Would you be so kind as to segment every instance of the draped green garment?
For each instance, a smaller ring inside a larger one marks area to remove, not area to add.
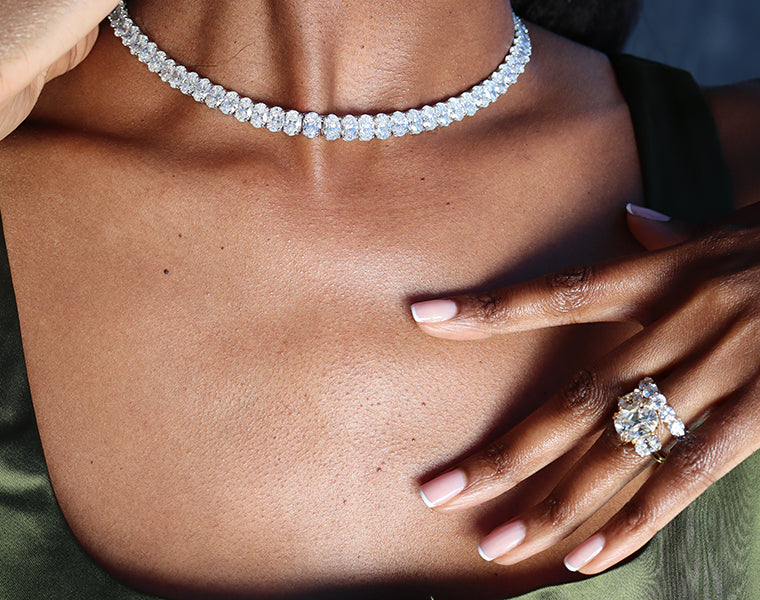
[[[38,434],[27,377],[6,248],[0,230],[0,599],[93,599],[134,600],[152,597],[122,585],[96,564],[83,550],[64,521],[52,489]],[[524,600],[707,599],[760,599],[760,452],[722,478],[655,537],[634,559],[603,574],[564,585],[541,588],[520,597]],[[623,93],[630,107],[642,166],[646,198],[650,206],[675,217],[698,220],[732,210],[731,191],[713,120],[702,94],[688,73],[628,56],[611,58]]]

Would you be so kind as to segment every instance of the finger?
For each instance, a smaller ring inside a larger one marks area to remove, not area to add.
[[[510,431],[481,451],[464,460],[452,470],[421,486],[422,498],[430,507],[445,511],[459,510],[475,506],[502,494],[572,449],[581,440],[602,429],[611,417],[619,394],[632,388],[646,374],[673,371],[676,362],[701,351],[707,345],[714,345],[731,324],[715,323],[711,329],[684,326],[700,318],[704,311],[702,305],[694,304],[682,316],[669,318],[654,324],[611,352],[594,367],[579,372],[553,397]]]
[[[88,56],[98,38],[99,32],[99,26],[89,32],[85,37],[80,40],[69,50],[57,60],[50,65],[44,72],[44,77],[46,83],[59,76],[63,75],[77,66]]]
[[[692,237],[695,232],[693,227],[686,223],[674,220],[664,214],[648,208],[628,203],[626,207],[627,215],[627,223],[630,231],[641,245],[648,250],[655,250],[676,245]]]
[[[0,21],[3,25],[0,41],[0,104],[7,102],[31,84],[39,74],[44,73],[56,60],[65,55],[92,31],[118,3],[114,0],[44,0],[37,2],[0,2]]]
[[[677,443],[663,464],[626,505],[599,531],[568,554],[565,561],[568,568],[587,574],[599,573],[629,556],[641,547],[711,485],[749,456],[760,447],[757,434],[760,423],[760,413],[757,409],[758,386],[754,385],[726,399],[707,422]]]
[[[496,529],[482,540],[480,546],[481,556],[505,565],[517,563],[557,543],[572,533],[589,519],[603,506],[653,462],[651,456],[640,456],[634,444],[624,443],[610,420],[596,443],[565,475],[543,501],[517,515],[506,524]],[[745,383],[746,374],[736,371],[737,346],[746,341],[741,324],[737,322],[728,328],[722,338],[709,353],[684,362],[661,382],[660,391],[667,396],[669,404],[680,419],[693,424],[700,421],[713,403],[716,397],[723,397]],[[657,436],[666,448],[671,437],[666,428],[661,426]],[[517,546],[509,535],[515,531],[524,532],[524,539]]]
[[[675,248],[566,270],[491,292],[467,295],[416,303],[412,307],[412,315],[422,330],[432,336],[450,339],[479,339],[493,335],[553,326],[586,322],[640,321],[645,308],[653,305],[671,290],[669,283],[676,268],[687,254]]]
[[[97,27],[67,52],[31,81],[29,85],[4,103],[0,104],[0,140],[12,132],[31,112],[39,97],[44,85],[49,81],[69,71],[79,64],[87,56],[94,45],[98,35]]]

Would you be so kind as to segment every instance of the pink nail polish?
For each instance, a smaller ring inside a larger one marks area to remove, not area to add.
[[[455,316],[458,311],[458,307],[454,301],[446,299],[433,300],[415,303],[411,307],[412,314],[415,321],[419,323],[434,323],[447,321]]]
[[[662,222],[667,222],[671,220],[670,216],[664,214],[649,208],[634,204],[628,203],[625,208],[629,214],[653,221]]]
[[[497,528],[483,539],[478,546],[478,550],[482,558],[487,561],[491,561],[505,554],[520,544],[524,539],[526,535],[526,526],[520,521],[513,521]]]
[[[605,537],[601,534],[596,534],[584,542],[566,556],[564,562],[568,570],[575,572],[587,565],[592,560],[602,551],[605,545]]]
[[[429,508],[433,508],[442,504],[449,500],[461,492],[465,487],[467,483],[466,474],[462,471],[458,469],[445,473],[426,483],[420,487],[420,494],[424,502]]]

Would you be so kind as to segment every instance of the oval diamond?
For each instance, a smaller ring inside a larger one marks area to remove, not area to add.
[[[270,131],[275,132],[282,131],[285,119],[285,112],[280,106],[274,106],[269,109],[269,113],[267,119],[266,126]]]
[[[253,112],[253,102],[249,97],[244,97],[239,100],[235,114],[236,119],[242,122],[249,121]]]
[[[391,129],[394,136],[400,137],[409,132],[409,124],[408,119],[405,113],[401,111],[395,111],[391,116]]]
[[[193,95],[199,80],[199,75],[195,72],[188,72],[187,76],[184,79],[180,84],[179,88],[182,93],[190,95]]]
[[[177,68],[174,60],[166,58],[163,62],[158,74],[160,78],[174,88],[177,87],[177,78],[179,69]]]
[[[166,54],[162,51],[159,50],[153,55],[147,63],[148,68],[150,72],[157,73],[161,71],[167,58]]]
[[[157,45],[153,42],[148,42],[139,48],[137,55],[138,59],[142,62],[147,64],[153,59],[156,54],[158,50]]]
[[[462,101],[462,105],[466,115],[471,116],[475,115],[478,110],[478,108],[471,92],[465,92],[461,97]]]
[[[389,138],[392,132],[391,127],[391,122],[390,118],[387,114],[381,113],[376,115],[374,119],[375,125],[375,136],[379,139],[384,140]]]
[[[209,91],[204,100],[207,106],[211,108],[215,108],[219,106],[225,94],[224,88],[220,85],[214,85]]]
[[[223,97],[219,105],[219,109],[222,113],[226,115],[230,115],[236,112],[239,99],[239,95],[233,91],[228,91]]]
[[[424,129],[422,120],[422,116],[419,110],[415,109],[410,109],[412,110],[407,111],[408,129],[410,133],[415,135],[421,133]]]
[[[425,130],[432,130],[436,128],[438,123],[438,116],[435,109],[431,106],[425,105],[421,111],[422,119],[422,123]]]
[[[289,110],[285,115],[284,120],[283,131],[290,136],[294,136],[301,132],[303,118],[300,112],[293,110]]]
[[[633,439],[631,435],[631,429],[633,428],[633,424],[628,415],[619,412],[614,415],[614,426],[620,438],[623,442],[629,442]]]
[[[465,116],[465,112],[463,103],[462,98],[456,97],[450,99],[447,103],[450,116],[453,121],[461,121]]]
[[[350,141],[357,139],[358,135],[358,119],[353,115],[347,115],[341,118],[341,136],[343,140]]]
[[[187,71],[183,66],[177,65],[173,60],[169,59],[165,63],[160,74],[161,78],[168,83],[173,88],[179,88],[187,77]]]
[[[341,123],[340,118],[333,114],[331,114],[324,117],[322,125],[322,133],[325,138],[329,140],[338,140],[341,134]]]
[[[367,114],[362,114],[358,120],[358,135],[360,140],[365,141],[369,141],[375,137],[374,121],[373,117]]]
[[[434,109],[436,114],[437,124],[443,127],[450,125],[452,121],[448,106],[445,102],[440,102],[435,105]]]
[[[205,78],[198,80],[193,89],[192,96],[196,101],[200,102],[204,101],[207,94],[211,90],[212,86],[211,82],[208,79]]]
[[[478,108],[485,108],[490,104],[490,100],[487,92],[483,85],[476,85],[472,90],[472,96],[473,100]]]
[[[139,57],[146,47],[149,42],[148,37],[138,31],[138,33],[134,40],[130,42],[130,52],[134,55]]]
[[[255,127],[259,128],[264,126],[267,122],[269,110],[267,106],[263,103],[259,102],[254,105],[251,117],[249,122]]]
[[[322,124],[321,122],[321,118],[316,112],[308,112],[303,118],[301,133],[307,138],[312,139],[318,136]]]

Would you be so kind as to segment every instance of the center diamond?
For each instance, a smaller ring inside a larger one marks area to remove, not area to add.
[[[621,439],[625,442],[631,442],[641,437],[649,435],[655,432],[658,426],[659,420],[657,412],[648,406],[638,406],[629,410],[621,408],[615,415],[614,420],[615,428]]]

